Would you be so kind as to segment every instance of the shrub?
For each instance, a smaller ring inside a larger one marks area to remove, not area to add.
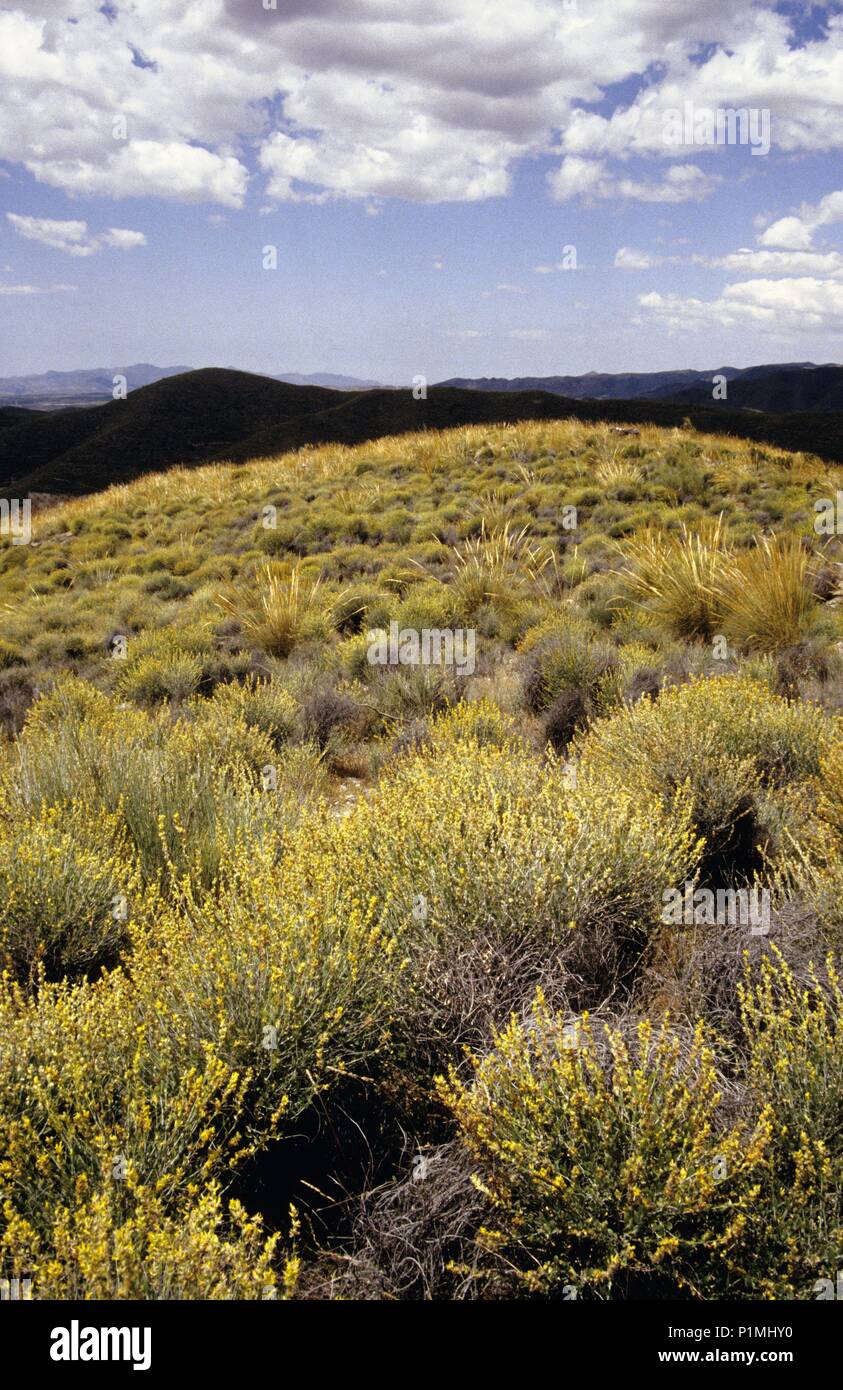
[[[809,705],[789,703],[750,678],[727,676],[703,679],[665,690],[656,701],[644,697],[634,706],[599,721],[575,741],[574,756],[582,770],[596,777],[614,773],[629,790],[646,788],[667,799],[678,795],[687,803],[696,831],[706,840],[706,872],[745,877],[758,867],[759,851],[767,841],[765,794],[790,782],[806,782],[817,773],[830,736],[829,722],[820,710]]]
[[[523,748],[523,740],[515,721],[504,713],[489,699],[461,702],[437,718],[431,734],[432,748],[448,751],[456,743],[467,741],[481,747],[491,746],[516,751]]]
[[[324,750],[335,732],[353,723],[359,712],[359,707],[353,699],[337,690],[326,688],[315,692],[303,702],[301,713],[301,722],[306,738],[312,741],[320,750]]]
[[[14,644],[4,640],[0,639],[0,672],[14,666],[25,664],[25,659],[21,650]]]
[[[581,991],[600,998],[626,981],[660,912],[664,885],[677,882],[697,856],[685,813],[678,804],[665,809],[638,790],[629,794],[609,778],[596,787],[580,779],[574,789],[563,766],[542,763],[514,740],[480,744],[469,729],[462,733],[455,712],[432,722],[428,742],[417,756],[407,756],[385,771],[373,796],[360,800],[323,842],[320,855],[344,884],[363,884],[402,942],[411,962],[398,1012],[403,1037],[413,1037],[416,1057],[409,1066],[422,1065],[421,1034],[434,1052],[455,1047],[461,1038],[488,1028],[489,1018],[476,1015],[473,1000],[478,991],[463,959],[487,952],[500,961],[496,1007],[515,1007],[504,961],[516,955],[542,976],[577,969]]]
[[[734,1263],[735,1283],[748,1298],[814,1299],[817,1280],[836,1280],[843,1232],[843,1139],[839,1121],[843,1108],[843,989],[831,956],[823,970],[812,970],[808,984],[800,984],[775,946],[755,974],[748,969],[739,993],[747,1061],[747,1078],[757,1109],[766,1108],[771,1116],[764,1177],[759,1199],[749,1213],[741,1255]]]
[[[10,734],[17,734],[24,724],[27,712],[35,696],[35,687],[26,669],[22,667],[13,667],[0,672],[0,728]]]
[[[154,1188],[140,1185],[131,1170],[125,1177],[126,1196],[118,1198],[119,1183],[108,1177],[98,1188],[80,1181],[73,1206],[55,1206],[48,1212],[43,1235],[27,1222],[13,1219],[0,1242],[0,1250],[15,1278],[23,1274],[32,1279],[34,1295],[40,1300],[213,1300],[290,1298],[298,1282],[299,1262],[293,1253],[282,1260],[280,1276],[274,1265],[279,1236],[266,1234],[260,1217],[250,1217],[238,1201],[223,1204],[218,1183],[210,1185],[200,1194],[188,1196],[171,1212]]]
[[[418,583],[405,595],[397,607],[393,616],[400,629],[412,629],[419,632],[424,629],[443,629],[449,625],[453,613],[454,597],[447,588],[440,583]]]
[[[592,698],[599,703],[602,688],[607,685],[617,666],[617,659],[613,650],[605,644],[595,642],[575,628],[554,637],[548,636],[531,646],[531,657],[525,681],[525,696],[528,707],[534,712],[546,711],[561,695],[577,692],[586,703]]]
[[[67,808],[44,808],[33,817],[7,816],[0,827],[0,955],[16,977],[27,981],[41,967],[48,979],[76,976],[113,962],[127,938],[128,905],[137,888],[137,872],[120,832],[118,815],[102,816],[80,804]]]
[[[564,691],[554,699],[548,711],[544,726],[544,737],[556,753],[563,753],[567,749],[575,734],[586,727],[591,716],[592,708],[587,696],[581,689],[571,688]]]
[[[202,675],[202,666],[199,660],[190,653],[174,650],[160,655],[148,654],[128,662],[117,684],[118,692],[125,698],[139,704],[152,705],[168,700],[179,702],[188,699],[198,688]]]
[[[713,1052],[702,1023],[687,1040],[671,1031],[667,1017],[658,1026],[646,1019],[626,1032],[584,1019],[552,1015],[538,995],[532,1017],[524,1024],[514,1020],[495,1039],[492,1053],[472,1060],[473,1077],[464,1083],[453,1070],[438,1088],[478,1169],[475,1180],[492,1208],[479,1238],[501,1283],[505,1274],[526,1293],[561,1294],[565,1288],[596,1297],[667,1292],[713,1296],[721,1285],[720,1265],[751,1205],[753,1189],[747,1181],[761,1161],[765,1129],[750,1136],[724,1123]]]
[[[6,785],[7,796],[29,812],[79,801],[118,817],[138,855],[145,882],[186,873],[206,888],[214,881],[223,847],[245,832],[260,838],[277,821],[283,824],[283,803],[263,789],[262,769],[272,765],[274,753],[270,739],[258,729],[223,714],[210,700],[192,712],[192,718],[171,722],[163,715],[118,708],[103,695],[89,701],[87,716],[77,721],[71,711],[87,700],[75,686],[48,696],[53,708],[66,704],[68,715],[49,727],[36,703],[18,746]]]
[[[358,633],[366,626],[373,626],[369,615],[371,611],[379,623],[389,602],[389,596],[378,590],[367,588],[360,589],[354,588],[347,590],[334,601],[331,610],[332,621],[335,628],[344,635]]]
[[[45,984],[27,997],[6,976],[0,988],[0,1016],[4,1046],[0,1053],[0,1173],[7,1202],[3,1213],[8,1229],[23,1221],[44,1239],[61,1207],[73,1209],[83,1194],[131,1171],[169,1206],[189,1188],[228,1170],[250,1148],[240,1129],[248,1081],[223,1063],[217,1042],[193,1046],[186,1062],[191,1030],[145,988],[150,968],[141,960],[139,984],[132,983],[121,968],[93,982]]]
[[[228,682],[216,687],[211,703],[221,719],[229,719],[260,731],[270,739],[273,747],[278,748],[288,741],[294,730],[299,708],[297,701],[287,689],[276,681],[260,681],[253,675],[243,682]]]

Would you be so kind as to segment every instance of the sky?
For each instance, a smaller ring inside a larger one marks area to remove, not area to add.
[[[231,366],[256,372],[339,372],[397,385],[456,376],[534,376],[843,359],[843,5],[701,0],[168,0],[0,0],[0,375],[132,364]]]

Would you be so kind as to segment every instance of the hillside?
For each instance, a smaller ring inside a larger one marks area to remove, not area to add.
[[[35,492],[77,494],[90,492],[177,464],[193,464],[216,459],[241,460],[329,442],[349,445],[397,433],[470,424],[571,417],[584,420],[680,427],[686,418],[699,430],[715,429],[791,449],[811,450],[830,460],[843,460],[842,416],[830,414],[749,415],[740,411],[642,401],[575,401],[549,393],[508,391],[499,393],[441,387],[430,389],[426,400],[415,400],[411,393],[385,389],[357,392],[285,384],[269,378],[222,369],[206,369],[168,378],[131,392],[127,399],[85,409],[51,412],[0,412],[0,490],[12,496]]]
[[[784,413],[806,411],[828,412],[843,411],[843,366],[828,365],[809,368],[790,369],[785,367],[761,373],[745,373],[730,381],[727,390],[727,399],[714,403],[726,409],[746,409],[764,412]],[[672,393],[672,399],[688,404],[704,404],[711,401],[711,386],[698,383]]]
[[[656,1299],[809,1299],[840,1253],[842,1176],[843,996],[835,965],[841,946],[843,632],[840,535],[815,532],[816,505],[838,497],[843,469],[723,436],[645,426],[633,437],[572,419],[407,434],[230,464],[176,468],[34,513],[31,544],[0,546],[0,1151],[10,1168],[0,1227],[11,1272],[31,1275],[40,1297],[287,1299],[465,1300]],[[275,383],[246,381],[254,420],[279,406]]]
[[[604,373],[590,372],[583,375],[515,378],[453,378],[439,384],[445,386],[484,391],[500,392],[537,390],[581,400],[688,400],[704,405],[712,402],[712,383],[715,376],[723,377],[729,382],[761,381],[784,372],[803,378],[801,389],[802,402],[798,407],[771,403],[766,408],[773,411],[839,409],[841,405],[829,406],[825,401],[823,391],[815,395],[816,379],[812,374],[821,371],[837,371],[843,373],[843,368],[833,367],[816,368],[813,363],[787,363],[783,364],[764,364],[742,369],[726,366],[704,370],[680,370],[638,373]]]

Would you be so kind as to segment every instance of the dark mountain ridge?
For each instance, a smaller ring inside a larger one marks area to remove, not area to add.
[[[799,392],[804,404],[794,408],[783,404],[763,407],[778,410],[827,408],[813,403],[814,394],[826,394],[816,373],[837,373],[843,386],[843,366],[829,364],[819,367],[812,363],[786,363],[782,364],[763,364],[743,369],[727,366],[705,370],[683,369],[660,372],[632,373],[589,373],[573,376],[506,378],[451,378],[437,385],[471,390],[496,392],[538,390],[582,400],[658,399],[681,400],[688,399],[702,404],[713,403],[713,381],[715,377],[724,377],[728,383],[739,382],[774,381],[786,373],[801,381]],[[838,408],[843,409],[843,396]],[[729,387],[729,402],[733,398]]]
[[[255,375],[214,367],[160,380],[129,394],[127,399],[88,408],[43,413],[12,408],[0,409],[0,493],[22,497],[29,492],[84,494],[178,464],[190,465],[213,460],[239,461],[329,442],[356,444],[389,434],[462,425],[573,417],[583,420],[680,426],[686,418],[701,431],[731,433],[794,450],[804,449],[843,463],[843,415],[808,413],[771,415],[722,409],[713,405],[680,405],[654,400],[611,401],[575,400],[547,392],[532,391],[495,393],[444,387],[431,387],[426,400],[415,400],[411,392],[389,389],[352,392],[291,385]]]

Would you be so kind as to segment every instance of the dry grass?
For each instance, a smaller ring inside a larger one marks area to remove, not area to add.
[[[320,611],[321,578],[310,580],[303,578],[301,560],[293,565],[288,576],[279,573],[269,562],[258,573],[257,593],[236,590],[220,594],[217,599],[218,606],[226,615],[237,621],[248,638],[271,656],[287,657],[312,626]]]
[[[649,530],[625,543],[621,549],[627,563],[621,572],[625,600],[642,609],[676,636],[684,638],[708,638],[715,631],[719,608],[718,583],[724,559],[724,545],[720,518],[715,522],[705,524],[693,532],[683,526],[680,536]]]
[[[721,610],[724,633],[741,648],[751,651],[774,653],[796,644],[808,634],[817,619],[817,603],[809,583],[810,556],[797,535],[763,537],[754,548],[738,555],[726,557],[717,580],[718,605]]]
[[[558,571],[555,553],[547,543],[533,541],[526,526],[516,531],[507,522],[488,531],[483,521],[480,536],[465,541],[452,551],[453,585],[457,610],[470,615],[488,600],[503,603],[531,592],[548,596],[558,588]]]

